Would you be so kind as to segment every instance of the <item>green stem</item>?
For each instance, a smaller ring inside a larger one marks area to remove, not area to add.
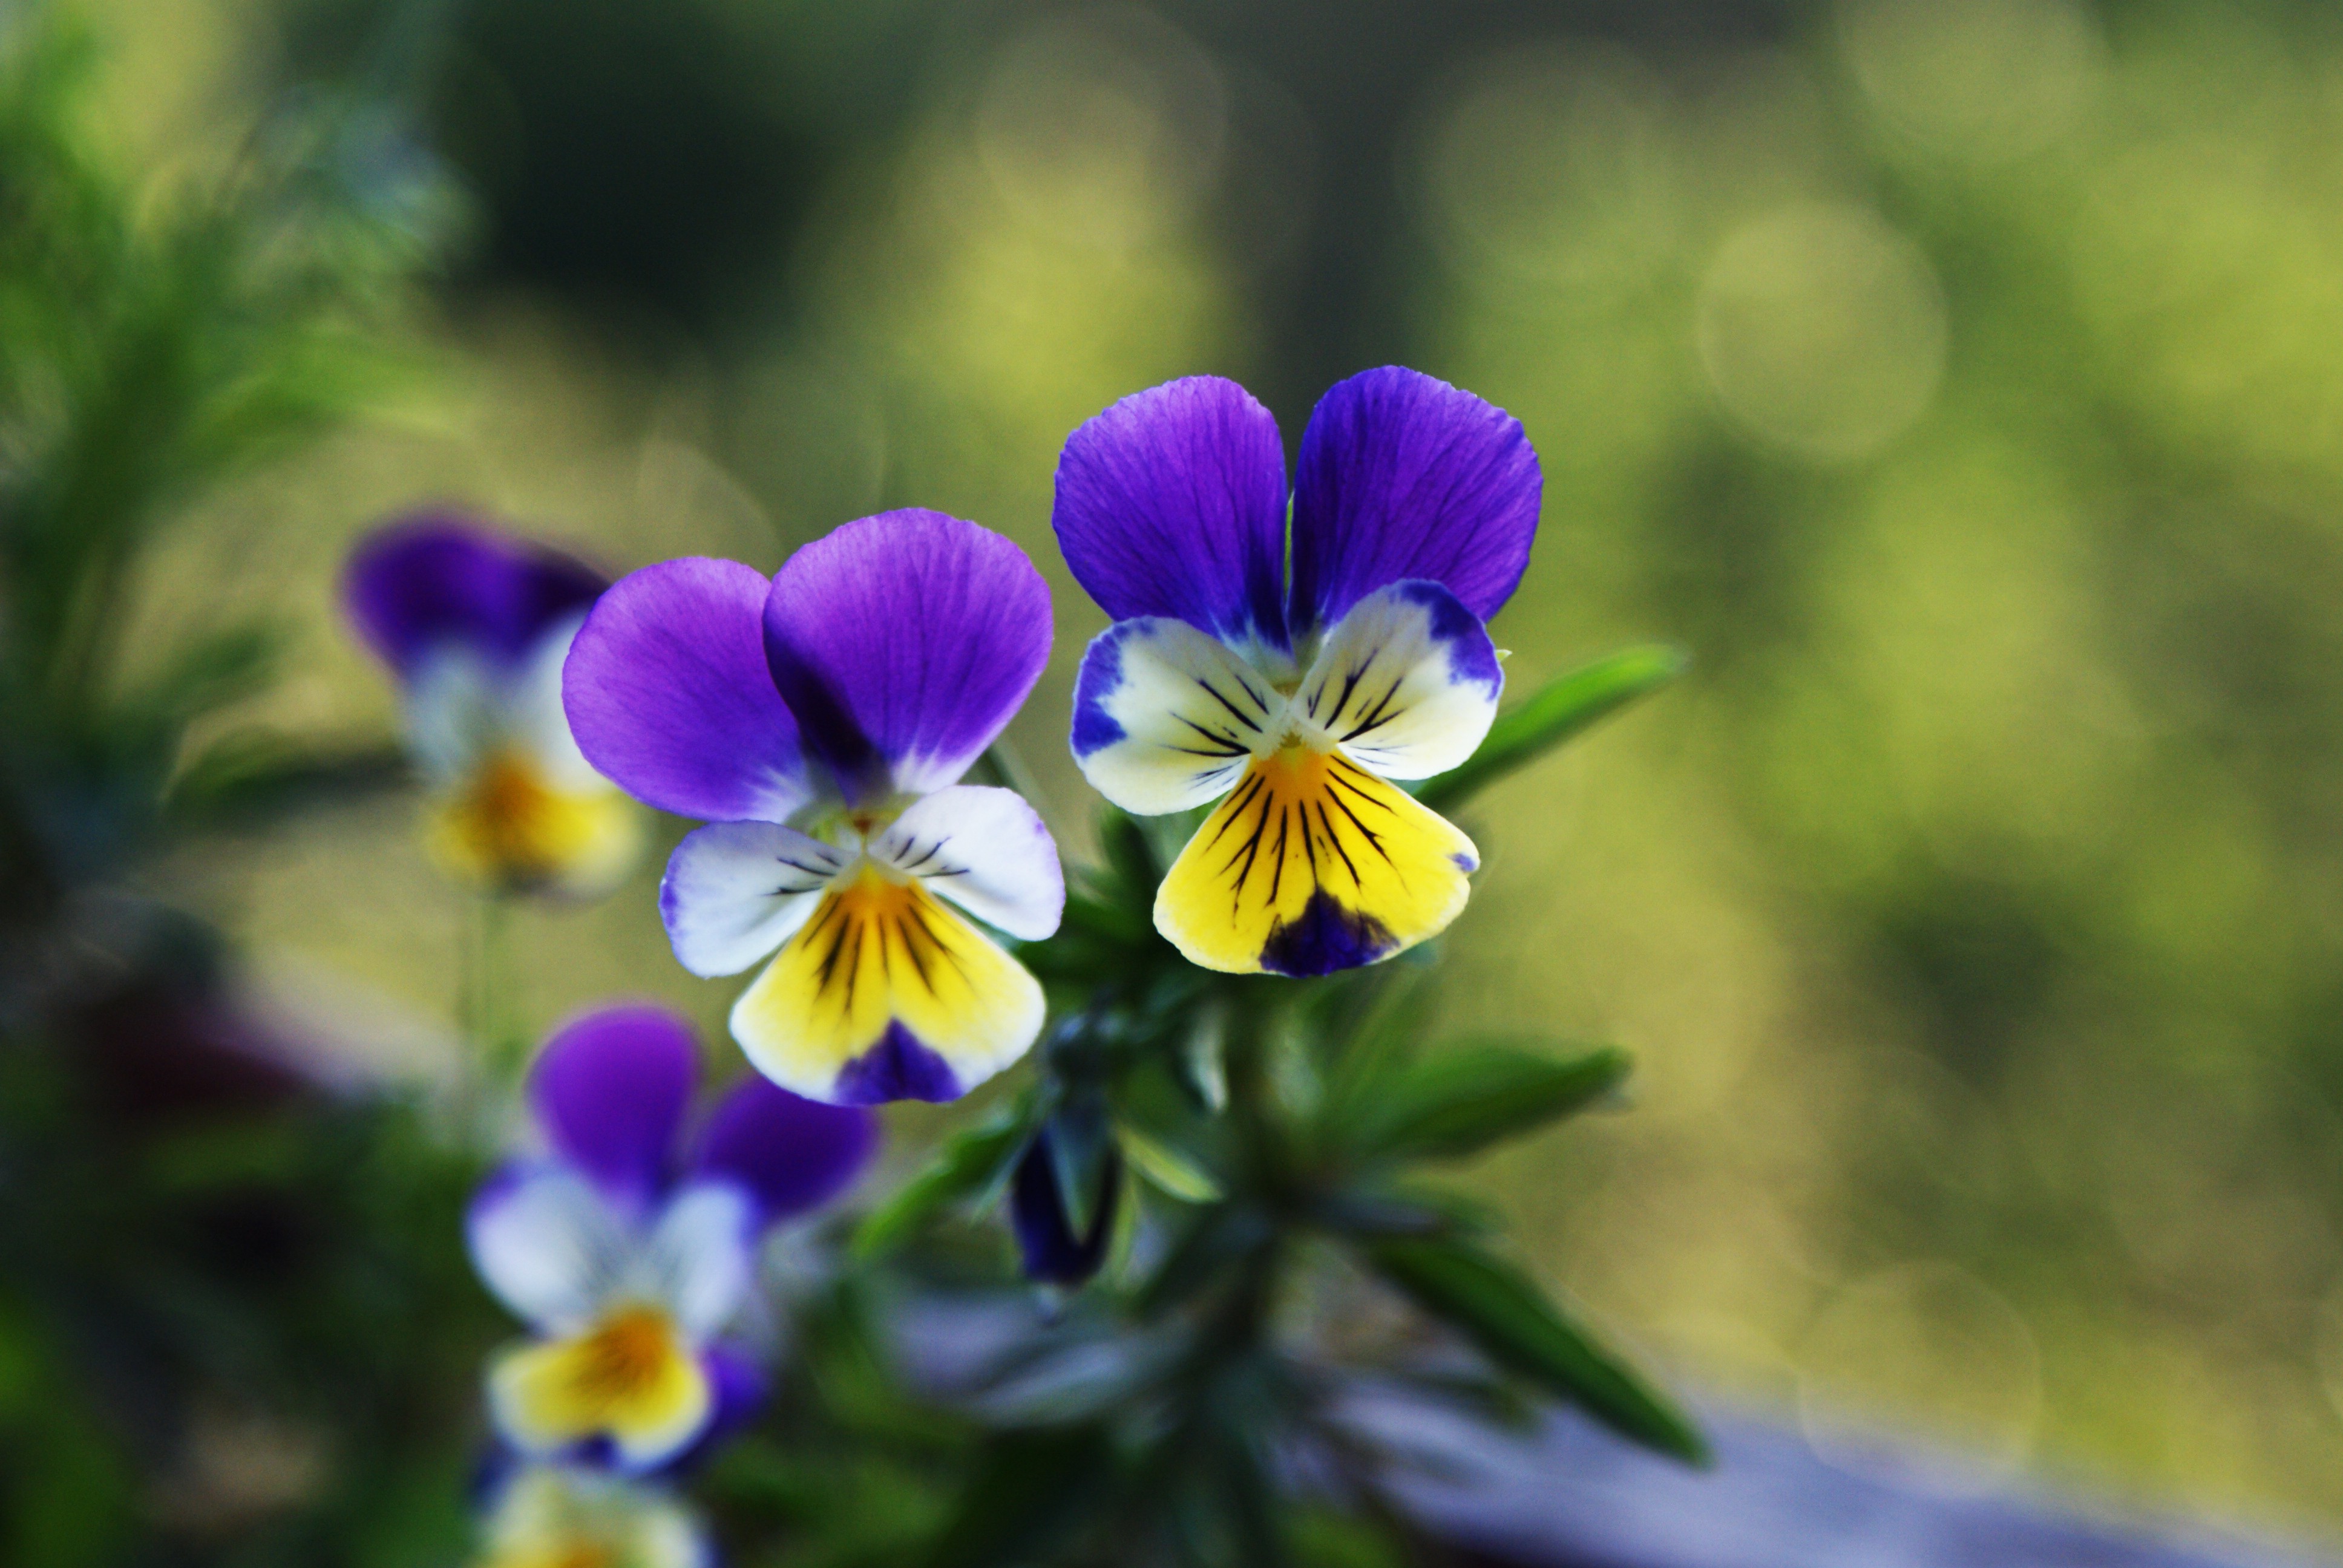
[[[507,896],[494,892],[474,900],[463,956],[460,996],[465,1056],[462,1065],[464,1121],[474,1135],[495,1141],[501,1114],[516,1091],[523,1064],[519,1035],[506,1014],[509,912]]]

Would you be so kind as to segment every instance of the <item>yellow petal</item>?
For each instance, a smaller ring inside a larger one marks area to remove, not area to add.
[[[730,1030],[760,1072],[796,1093],[837,1103],[953,1099],[1020,1058],[1039,1033],[1045,1008],[1040,986],[1018,962],[917,883],[866,862],[861,870],[827,894],[816,911],[734,1006]]]
[[[1379,961],[1440,932],[1462,911],[1469,895],[1468,874],[1478,866],[1477,849],[1463,833],[1403,792],[1334,751],[1294,745],[1252,762],[1243,779],[1192,838],[1161,885],[1154,909],[1157,927],[1192,962],[1220,971],[1316,975]]]
[[[489,756],[465,787],[434,801],[427,812],[426,843],[437,863],[458,879],[498,890],[586,893],[606,890],[625,875],[640,847],[640,816],[624,796],[607,787],[580,790],[558,788],[522,754],[501,750]]]
[[[518,1445],[531,1452],[553,1452],[590,1437],[608,1435],[629,1464],[649,1465],[673,1455],[699,1435],[712,1412],[713,1394],[704,1368],[665,1313],[648,1307],[626,1307],[590,1329],[571,1338],[524,1346],[502,1354],[489,1370],[490,1397],[498,1424]]]

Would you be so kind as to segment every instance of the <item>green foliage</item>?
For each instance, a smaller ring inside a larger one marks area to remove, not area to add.
[[[1625,1052],[1606,1048],[1564,1060],[1504,1045],[1470,1043],[1449,1048],[1383,1077],[1370,1094],[1359,1095],[1352,1139],[1365,1157],[1397,1161],[1463,1159],[1592,1105],[1622,1085],[1633,1067]]]
[[[1524,1273],[1465,1241],[1427,1239],[1382,1241],[1369,1253],[1376,1269],[1424,1308],[1460,1330],[1495,1362],[1581,1406],[1626,1437],[1693,1463],[1707,1462],[1707,1448],[1691,1422],[1624,1361],[1557,1308]]]

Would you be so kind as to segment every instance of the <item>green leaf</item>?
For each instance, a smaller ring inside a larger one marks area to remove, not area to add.
[[[1003,1174],[1011,1160],[1021,1151],[1028,1134],[1023,1106],[1011,1113],[980,1127],[964,1131],[947,1140],[933,1162],[862,1221],[853,1236],[852,1251],[858,1260],[868,1261],[884,1255],[906,1241],[930,1215],[947,1204],[986,1190]]]
[[[318,751],[284,737],[249,729],[224,736],[190,762],[170,784],[164,809],[175,827],[203,831],[259,825],[310,807],[356,799],[394,788],[408,780],[412,770],[402,750],[388,747],[337,752]]]
[[[1182,1151],[1155,1139],[1126,1121],[1117,1125],[1117,1135],[1126,1160],[1136,1171],[1172,1197],[1192,1204],[1218,1201],[1223,1191],[1212,1175]]]
[[[1355,1147],[1371,1157],[1392,1160],[1440,1160],[1463,1158],[1583,1109],[1614,1091],[1629,1074],[1633,1062],[1625,1052],[1610,1047],[1561,1059],[1515,1048],[1487,1044],[1446,1049],[1410,1063],[1370,1085],[1352,1133]]]
[[[1003,1432],[989,1441],[959,1504],[924,1556],[934,1568],[1005,1568],[1039,1562],[1081,1524],[1084,1513],[1101,1513],[1113,1496],[1114,1448],[1107,1432],[1094,1424]]]
[[[1672,681],[1688,666],[1688,657],[1677,648],[1654,645],[1624,649],[1554,679],[1522,704],[1499,716],[1476,752],[1461,766],[1425,781],[1414,790],[1418,799],[1437,811],[1450,812],[1495,779],[1532,761],[1628,703]]]
[[[1447,1240],[1394,1240],[1373,1245],[1366,1253],[1375,1270],[1426,1311],[1453,1325],[1499,1366],[1581,1407],[1620,1434],[1693,1464],[1705,1465],[1711,1457],[1706,1443],[1687,1417],[1614,1352],[1570,1319],[1520,1270],[1468,1243]]]

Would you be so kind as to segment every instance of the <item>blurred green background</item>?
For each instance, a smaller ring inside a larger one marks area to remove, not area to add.
[[[896,504],[950,509],[1022,541],[1057,591],[1059,649],[1014,738],[1061,836],[1079,846],[1091,807],[1061,741],[1072,665],[1103,618],[1065,576],[1048,535],[1051,472],[1069,429],[1123,392],[1203,370],[1245,380],[1297,437],[1315,394],[1350,370],[1397,359],[1460,383],[1518,414],[1544,459],[1548,499],[1530,577],[1494,628],[1523,689],[1624,639],[1674,638],[1697,660],[1678,689],[1487,798],[1474,824],[1488,866],[1448,944],[1454,1021],[1617,1040],[1641,1060],[1634,1109],[1475,1171],[1546,1273],[1691,1386],[1805,1425],[1828,1452],[1872,1425],[1945,1442],[1976,1463],[2270,1526],[2343,1533],[2343,15],[2273,0],[1852,0],[1837,5],[1165,0],[1153,10],[951,0],[490,0],[390,7],[319,0],[92,0],[110,52],[96,134],[161,191],[219,161],[286,85],[324,72],[394,71],[453,181],[461,243],[413,329],[413,376],[361,430],[208,502],[142,585],[151,634],[236,608],[297,616],[296,678],[236,719],[360,741],[392,725],[391,692],[337,625],[331,583],[348,541],[389,512],[432,501],[485,508],[623,568],[678,553],[727,554],[765,568],[839,521]],[[182,858],[146,875],[249,941],[252,988],[372,1073],[427,1076],[450,1052],[462,901],[433,876],[397,800]],[[521,915],[525,1011],[539,1024],[613,991],[672,999],[718,1030],[732,988],[684,976],[658,929],[654,863],[605,904]],[[938,1118],[899,1116],[898,1162]]]

